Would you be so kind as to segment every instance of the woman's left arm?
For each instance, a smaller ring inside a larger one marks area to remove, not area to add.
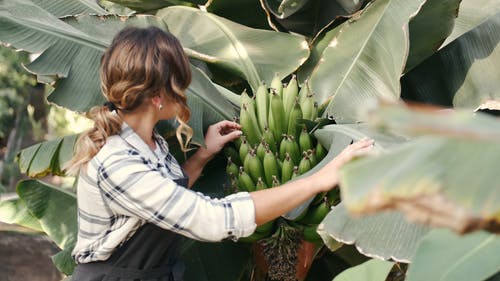
[[[199,148],[196,153],[189,158],[183,165],[184,172],[189,176],[189,182],[188,187],[191,187],[199,177],[205,165],[223,148],[225,144],[238,138],[242,134],[240,125],[234,122],[225,120],[209,126],[209,127],[205,136],[205,143],[206,147]]]

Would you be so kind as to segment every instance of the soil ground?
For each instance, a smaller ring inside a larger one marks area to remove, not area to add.
[[[51,242],[47,237],[15,225],[0,223],[0,281],[60,281],[63,277],[54,266],[49,256],[51,256],[59,251],[58,247]]]

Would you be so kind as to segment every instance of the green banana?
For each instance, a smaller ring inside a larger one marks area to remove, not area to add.
[[[240,119],[241,129],[245,135],[248,141],[252,146],[257,145],[259,141],[262,136],[260,130],[259,130],[257,121],[252,116],[250,111],[246,104],[243,104],[241,109],[240,112]]]
[[[243,163],[251,148],[251,146],[245,138],[241,143],[239,151],[239,156],[240,162],[242,162]]]
[[[277,176],[275,175],[273,175],[272,178],[272,187],[275,187],[280,185],[280,182]]]
[[[268,188],[267,187],[266,183],[263,181],[262,177],[260,177],[257,179],[256,186],[256,190],[260,190]]]
[[[324,148],[318,141],[315,150],[315,152],[316,158],[318,162],[322,160],[327,154],[327,152],[325,148]]]
[[[288,122],[287,131],[288,135],[294,136],[296,138],[298,137],[298,133],[301,126],[301,125],[297,123],[298,120],[303,118],[302,111],[298,102],[297,98],[294,103],[293,107],[288,118]]]
[[[268,144],[264,141],[266,140],[262,139],[261,140],[258,146],[257,145],[256,153],[259,159],[262,160],[263,160],[265,154],[266,148],[267,150]]]
[[[283,86],[280,78],[279,73],[276,72],[272,80],[270,86],[271,90],[270,94],[272,91],[273,88],[280,97],[282,96]]]
[[[272,233],[270,232],[259,232],[255,231],[254,233],[249,236],[245,237],[242,237],[238,239],[238,242],[248,243],[252,243],[258,241],[267,237]]]
[[[254,183],[250,176],[245,172],[243,167],[240,167],[239,175],[238,180],[239,187],[246,191],[251,192],[256,190],[255,184]]]
[[[281,140],[281,135],[286,131],[286,127],[288,122],[285,122],[285,116],[283,103],[281,97],[273,89],[270,103],[270,107],[268,119],[269,125],[270,130],[272,131],[274,136],[277,141]]]
[[[323,241],[321,237],[317,232],[317,229],[318,225],[316,224],[312,225],[303,227],[302,235],[304,240],[313,243],[317,244],[321,244],[324,242]]]
[[[297,81],[295,73],[290,80],[287,86],[283,91],[283,103],[285,111],[285,120],[289,120],[290,114],[294,106],[295,101],[298,96],[298,86]]]
[[[231,160],[233,158],[229,157],[228,158],[226,170],[226,173],[233,176],[238,176],[238,174],[239,170],[237,165]]]
[[[281,172],[281,179],[283,183],[284,183],[290,180],[292,176],[293,172],[294,164],[289,154],[285,152],[285,156],[283,162],[283,166]]]
[[[268,92],[265,84],[260,84],[256,92],[255,97],[255,102],[257,115],[257,119],[261,130],[264,131],[265,127],[267,126],[268,110],[269,101]]]
[[[240,160],[239,154],[234,147],[230,146],[228,146],[224,149],[224,153],[227,158],[231,158],[231,161],[237,165],[237,166],[241,166],[242,164]]]
[[[313,148],[313,144],[312,139],[306,128],[304,127],[301,132],[299,136],[299,144],[301,151],[305,151],[309,150]]]
[[[303,118],[308,120],[312,120],[316,117],[313,117],[314,106],[314,102],[313,95],[311,94],[307,96],[306,96],[305,100],[299,105],[301,105],[301,109],[303,114]]]
[[[293,136],[288,136],[288,140],[285,144],[285,152],[288,152],[294,163],[295,164],[299,163],[301,158],[300,148],[299,145],[295,140]]]
[[[316,155],[313,149],[309,149],[305,151],[306,154],[309,158],[311,163],[311,167],[314,167],[318,162],[316,156]]]
[[[303,174],[308,171],[312,168],[310,160],[308,156],[306,155],[301,159],[298,167],[299,171],[299,174]]]
[[[300,104],[304,103],[306,97],[311,93],[308,80],[306,80],[303,84],[299,92],[298,96],[299,102]]]
[[[264,172],[263,170],[263,166],[261,161],[256,154],[256,152],[253,148],[249,153],[244,162],[244,169],[251,177],[253,181],[254,182],[255,182],[262,176]]]
[[[279,176],[279,173],[278,164],[274,155],[271,150],[267,150],[265,154],[263,162],[264,172],[264,176],[267,186],[272,186],[273,184],[273,176]]]
[[[297,177],[298,175],[299,177],[298,166],[294,166],[292,175],[291,179],[293,179]]]
[[[300,221],[300,223],[307,224],[319,224],[330,211],[331,210],[329,205],[324,202],[317,206],[313,206],[309,207],[309,209],[307,213]]]
[[[273,134],[270,129],[266,127],[264,130],[263,137],[263,138],[268,145],[270,150],[274,153],[278,152],[275,139]]]

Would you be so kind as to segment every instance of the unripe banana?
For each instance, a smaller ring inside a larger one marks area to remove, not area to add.
[[[237,151],[239,151],[239,149],[243,140],[247,138],[243,135],[241,135],[241,136],[233,141],[234,144]],[[233,121],[236,122],[238,122],[238,120]]]
[[[316,118],[312,117],[314,113],[313,114],[314,108],[314,102],[313,95],[311,94],[306,97],[304,101],[300,104],[304,119],[311,120],[315,119]]]
[[[263,134],[263,138],[268,145],[270,150],[274,153],[276,153],[278,150],[276,144],[277,143],[275,139],[273,134],[270,129],[266,127]]]
[[[300,134],[299,139],[299,144],[301,151],[305,151],[309,150],[313,148],[313,144],[312,139],[306,128],[304,127]]]
[[[231,157],[228,157],[227,165],[226,169],[226,173],[235,177],[239,175],[238,174],[239,170],[237,165],[231,160]]]
[[[293,136],[288,136],[288,139],[286,143],[285,144],[285,152],[288,152],[294,163],[295,164],[299,163],[301,159],[301,156],[299,144],[296,142]]]
[[[294,166],[292,175],[291,179],[293,179],[297,177],[298,176],[299,176],[298,166]]]
[[[318,142],[315,149],[316,158],[318,162],[322,160],[327,154],[327,152],[325,148]]]
[[[258,146],[257,145],[256,153],[259,159],[262,161],[264,157],[266,149],[267,149],[268,145],[265,141],[266,140],[262,139],[261,140]]]
[[[309,209],[307,213],[300,221],[300,223],[307,224],[319,224],[330,211],[330,206],[324,202],[323,202],[318,205],[309,207]]]
[[[290,114],[293,108],[295,101],[298,96],[298,87],[297,82],[296,75],[294,74],[289,82],[287,86],[283,91],[283,103],[285,111],[285,120],[289,120]]]
[[[309,158],[311,163],[311,167],[313,167],[318,163],[317,160],[316,155],[313,149],[308,149],[310,150],[305,151],[306,154]]]
[[[273,176],[279,176],[279,173],[278,164],[274,155],[271,150],[267,150],[264,157],[263,163],[264,171],[265,181],[268,186],[272,186],[273,182]]]
[[[292,176],[293,172],[294,164],[289,154],[287,153],[285,153],[285,157],[283,161],[283,164],[281,172],[282,173],[281,176],[282,182],[284,183],[290,180]]]
[[[245,190],[249,192],[255,191],[256,189],[255,185],[253,181],[249,175],[245,172],[243,167],[240,167],[239,175],[238,180],[239,186]]]
[[[238,152],[235,148],[231,146],[227,146],[224,150],[224,153],[227,158],[231,158],[231,161],[237,165],[237,166],[241,166],[242,164],[240,160],[240,157]]]
[[[238,242],[248,243],[252,243],[258,241],[267,237],[272,233],[270,232],[259,232],[255,231],[254,233],[249,236],[245,237],[242,237],[238,239]]]
[[[270,102],[270,107],[268,120],[269,122],[269,127],[273,133],[276,140],[280,140],[282,134],[286,131],[288,124],[288,119],[285,123],[285,115],[283,103],[281,97],[273,90]]]
[[[262,177],[260,177],[257,179],[256,186],[256,190],[260,190],[268,188],[267,187],[266,183],[263,181]]]
[[[299,103],[302,104],[305,100],[306,97],[311,94],[311,93],[308,80],[305,80],[300,90],[298,95]]]
[[[297,123],[299,119],[303,119],[302,112],[297,98],[294,102],[293,107],[288,118],[288,124],[287,131],[288,135],[294,136],[296,138],[298,137],[298,133],[300,128],[301,128],[301,125]]]
[[[247,140],[245,138],[240,145],[239,154],[240,162],[243,163],[251,148],[251,147]]]
[[[311,169],[311,163],[309,157],[306,155],[301,159],[298,167],[299,169],[299,174],[303,174]]]
[[[253,182],[257,182],[258,178],[259,178],[264,174],[263,167],[261,160],[257,157],[255,150],[252,149],[249,154],[246,158],[244,162],[244,169],[251,177],[253,181]]]
[[[277,176],[275,175],[273,175],[272,178],[272,187],[275,187],[280,185],[280,182]]]
[[[274,220],[273,220],[261,225],[260,225],[256,227],[255,232],[262,233],[270,233],[274,225]]]
[[[263,132],[267,124],[269,99],[268,92],[266,87],[265,84],[261,84],[257,90],[255,96],[255,102],[256,106],[257,118],[260,128]]]
[[[272,91],[273,88],[280,97],[282,96],[283,86],[281,80],[279,76],[279,73],[276,72],[272,80],[270,86],[271,90],[270,94]]]
[[[241,109],[240,110],[240,119],[241,129],[245,135],[248,141],[252,146],[257,145],[259,141],[262,136],[259,129],[258,128],[258,124],[256,120],[252,116],[250,110],[249,112],[249,107],[246,106],[246,104],[243,104]]]
[[[318,225],[317,224],[313,224],[315,225],[305,226],[303,229],[302,235],[304,240],[313,243],[317,244],[321,244],[324,242],[323,241],[320,235],[318,234],[317,229]]]

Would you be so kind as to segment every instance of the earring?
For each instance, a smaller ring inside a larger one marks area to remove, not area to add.
[[[164,105],[160,104],[159,107],[158,107],[160,111],[162,110],[163,106]]]

